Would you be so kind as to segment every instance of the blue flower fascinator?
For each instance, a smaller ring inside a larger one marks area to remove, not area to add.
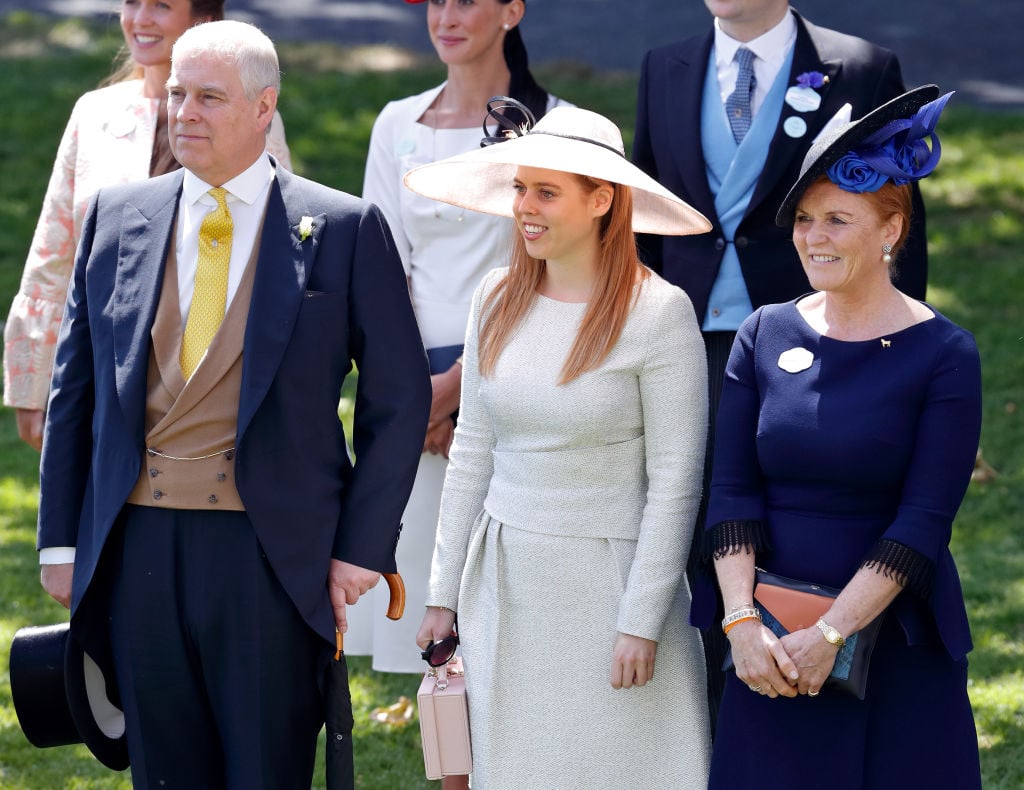
[[[890,181],[897,185],[904,185],[928,176],[935,169],[941,155],[941,147],[935,129],[940,116],[953,92],[940,96],[936,85],[924,85],[893,99],[858,120],[842,126],[815,142],[804,159],[800,176],[783,202],[776,217],[776,224],[782,227],[791,227],[797,204],[808,187],[824,174],[844,191],[856,193],[874,192]]]

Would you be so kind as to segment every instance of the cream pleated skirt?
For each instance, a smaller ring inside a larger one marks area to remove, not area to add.
[[[637,544],[629,540],[556,536],[503,525],[483,513],[474,526],[460,592],[459,622],[469,699],[474,761],[473,790],[589,790],[593,788],[706,788],[709,759],[704,662],[698,632],[687,625],[688,599],[684,583],[667,620],[657,652],[654,679],[642,688],[613,690],[609,682],[619,603]]]

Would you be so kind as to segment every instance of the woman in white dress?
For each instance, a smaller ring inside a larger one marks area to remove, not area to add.
[[[124,61],[101,88],[84,94],[76,103],[60,143],[18,291],[11,306],[4,332],[4,405],[15,407],[19,436],[37,450],[41,448],[43,421],[59,327],[81,228],[90,199],[102,187],[162,174],[178,168],[167,141],[166,87],[173,44],[192,25],[224,18],[224,0],[121,0],[120,21],[125,43]],[[275,114],[266,146],[283,167],[292,167],[280,116]]]
[[[525,12],[524,0],[432,0],[426,8],[427,27],[439,57],[447,66],[447,81],[423,93],[388,103],[375,121],[366,166],[363,197],[377,204],[386,216],[405,266],[420,331],[430,357],[434,395],[430,423],[413,491],[403,517],[403,529],[395,557],[406,583],[409,611],[419,610],[424,601],[443,482],[459,399],[462,345],[473,292],[485,274],[506,259],[511,223],[505,218],[455,208],[415,195],[402,187],[402,176],[414,167],[479,147],[485,103],[494,95],[511,96],[523,102],[537,118],[560,102],[538,85],[529,71],[526,51],[518,26]],[[422,675],[423,667],[413,643],[418,624],[414,616],[396,622],[385,619],[387,588],[382,585],[348,612],[347,655],[372,655],[374,670]]]
[[[707,780],[709,746],[703,662],[698,632],[685,623],[690,600],[683,572],[700,495],[706,424],[706,362],[699,330],[687,295],[641,266],[633,232],[683,235],[709,231],[707,219],[627,162],[617,126],[600,115],[577,108],[555,108],[527,134],[409,172],[404,182],[415,192],[456,205],[515,218],[510,267],[489,273],[474,296],[466,337],[460,414],[445,483],[427,603],[416,643],[424,649],[452,634],[457,611],[470,709],[474,789],[623,787],[704,788]]]

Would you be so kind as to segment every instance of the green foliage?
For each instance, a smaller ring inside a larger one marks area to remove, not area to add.
[[[86,88],[95,86],[110,70],[111,58],[116,46],[96,40],[90,29],[69,22],[53,26],[27,14],[11,14],[0,28],[0,61],[3,65],[3,79],[0,83],[0,93],[7,102],[7,111],[0,113],[0,171],[4,176],[0,199],[0,291],[5,297],[15,291],[20,280],[20,266],[15,262],[24,261],[61,134],[74,102]]]
[[[983,359],[985,417],[982,442],[984,457],[998,472],[990,482],[972,484],[954,530],[953,549],[962,575],[976,647],[971,656],[971,696],[976,715],[986,788],[1017,788],[1024,782],[1024,549],[1019,538],[1020,513],[1024,513],[1024,429],[1021,424],[1024,371],[1024,285],[1017,252],[1024,246],[1024,117],[959,108],[954,102],[941,123],[944,159],[935,175],[924,182],[932,259],[928,300],[976,335]],[[106,76],[119,42],[115,25],[102,30],[71,21],[58,24],[19,11],[0,21],[0,107],[0,259],[0,309],[5,310],[15,292],[60,135],[75,99]],[[280,106],[297,172],[358,195],[370,129],[376,113],[389,100],[423,90],[444,78],[437,64],[380,48],[345,50],[322,44],[285,44],[281,48],[284,83]],[[81,746],[38,751],[25,742],[15,718],[6,671],[8,646],[15,630],[23,625],[57,622],[67,615],[39,591],[34,539],[38,456],[17,440],[11,411],[0,411],[0,668],[0,788],[129,788],[129,775],[107,772]],[[386,790],[437,786],[424,780],[416,723],[392,731],[370,722],[370,710],[416,692],[417,677],[370,672],[368,659],[350,660],[356,724],[358,787]],[[599,72],[572,63],[537,70],[540,82],[566,100],[605,113],[619,123],[630,148],[635,100],[635,75]],[[341,414],[350,419],[352,387],[347,387]],[[315,787],[323,784],[322,756]]]
[[[365,156],[372,124],[379,111],[389,100],[426,89],[444,77],[436,66],[401,72],[386,71],[367,73],[365,69],[375,62],[372,49],[346,57],[334,47],[321,44],[291,44],[280,47],[284,75],[280,106],[296,171],[321,182],[355,194],[361,194]]]
[[[984,458],[999,472],[991,482],[971,485],[954,529],[953,546],[968,603],[975,649],[971,656],[971,697],[979,732],[985,788],[1018,788],[1024,780],[1024,555],[1019,534],[1020,517],[1024,510],[1024,434],[1022,423],[1024,368],[1024,284],[1019,259],[1024,235],[1024,124],[1020,115],[987,113],[951,106],[940,125],[944,157],[934,176],[921,183],[927,204],[930,253],[929,300],[952,319],[974,333],[983,358],[984,418],[981,445]]]

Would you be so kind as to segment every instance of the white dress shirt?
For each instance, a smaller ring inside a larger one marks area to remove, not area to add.
[[[229,269],[226,307],[230,305],[252,253],[269,194],[269,188],[275,176],[274,169],[265,152],[249,168],[222,185],[228,192],[226,199],[233,223],[232,245]],[[208,192],[212,187],[190,171],[185,170],[176,226],[176,257],[179,299],[183,328],[186,323],[193,293],[198,259],[199,231],[204,218],[218,206],[215,200]]]
[[[751,98],[751,117],[756,116],[796,40],[797,28],[793,15],[788,11],[776,26],[749,42],[740,42],[726,34],[720,27],[719,20],[715,19],[715,34],[714,49],[718,80],[723,107],[735,88],[739,68],[734,58],[739,47],[744,46],[754,53],[753,69],[756,82]]]

